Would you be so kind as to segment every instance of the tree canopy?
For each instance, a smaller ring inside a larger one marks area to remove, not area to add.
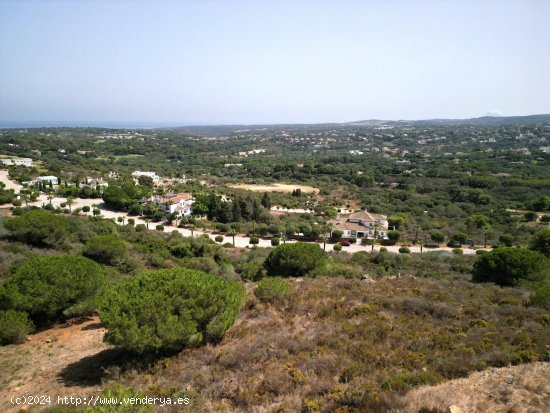
[[[327,253],[317,244],[299,242],[296,243],[280,245],[273,250],[267,258],[264,265],[267,271],[268,275],[281,276],[303,276],[325,265],[328,258]]]
[[[101,319],[108,331],[105,336],[105,340],[112,344],[121,346],[135,353],[142,353],[162,351],[176,351],[186,347],[198,346],[208,340],[215,341],[221,339],[226,331],[234,322],[240,310],[246,291],[241,284],[210,274],[180,267],[142,274],[131,281],[113,288],[106,293],[100,303],[99,310]]]

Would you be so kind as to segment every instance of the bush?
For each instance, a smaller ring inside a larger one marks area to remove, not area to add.
[[[453,254],[458,255],[463,255],[464,253],[463,249],[459,248],[455,248],[452,250]]]
[[[499,285],[506,286],[513,286],[525,282],[541,281],[550,274],[550,261],[540,253],[523,248],[511,248],[503,247],[478,256],[473,268],[473,280],[479,282],[493,282]]]
[[[399,248],[399,253],[406,254],[410,254],[410,252],[411,252],[409,248],[405,246],[403,246]]]
[[[544,308],[550,311],[550,284],[545,284],[540,286],[533,291],[530,296],[529,303],[531,305]]]
[[[529,244],[529,248],[533,250],[541,253],[550,258],[550,229],[542,229],[533,235],[531,239]]]
[[[147,230],[146,225],[144,224],[137,224],[135,227],[136,232],[143,232]]]
[[[277,237],[275,237],[271,239],[271,245],[275,247],[279,245],[280,243],[280,239]]]
[[[68,315],[74,315],[88,312],[94,309],[94,299],[104,285],[105,279],[101,266],[86,258],[78,256],[55,256],[53,257],[38,257],[28,260],[6,279],[0,290],[0,302],[3,307],[28,312],[32,319],[42,321],[58,318],[63,314]]]
[[[10,309],[1,313],[0,314],[0,344],[4,345],[7,344],[16,344],[24,342],[26,335],[34,330],[34,325],[29,319],[27,313]]]
[[[251,237],[249,241],[249,244],[254,245],[258,245],[259,243],[259,238],[257,237]]]
[[[513,235],[509,234],[501,234],[499,238],[499,242],[503,245],[507,247],[511,247],[512,246],[515,239]]]
[[[157,224],[159,225],[155,225],[157,226],[155,227],[157,231],[162,231],[160,232],[164,231],[164,226],[161,224]]]
[[[338,241],[342,238],[343,234],[343,231],[339,230],[333,230],[331,234],[331,239],[333,242],[337,242]]]
[[[333,245],[333,250],[336,251],[341,251],[342,249],[342,245],[338,243]]]
[[[87,243],[83,255],[100,263],[116,266],[124,261],[127,256],[127,247],[124,241],[112,235],[100,235],[92,237]]]
[[[297,243],[281,245],[275,248],[268,256],[264,264],[267,271],[268,275],[291,276],[303,276],[314,270],[324,266],[328,257],[325,251],[317,244],[299,242]]]
[[[34,209],[20,216],[14,217],[6,221],[4,225],[8,230],[12,232],[11,236],[19,241],[28,243],[37,246],[55,246],[62,241],[68,232],[69,225],[68,220],[64,218],[41,209]]]
[[[254,289],[254,293],[259,300],[263,302],[273,303],[282,301],[288,296],[291,291],[291,285],[285,280],[279,277],[267,277],[258,282],[257,287]]]
[[[216,242],[221,244],[223,242],[224,238],[222,235],[217,235],[215,238],[215,240]]]
[[[208,340],[216,341],[221,339],[226,330],[234,323],[246,294],[244,287],[240,284],[214,275],[182,268],[174,268],[144,274],[126,283],[113,288],[105,294],[99,305],[100,318],[107,329],[105,341],[125,348],[136,353],[143,353],[161,351],[176,351],[186,347],[198,346]]]

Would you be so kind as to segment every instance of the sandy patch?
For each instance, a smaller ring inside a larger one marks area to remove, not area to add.
[[[321,191],[319,189],[311,186],[294,184],[283,184],[278,183],[274,184],[265,185],[255,184],[241,184],[227,185],[232,188],[243,189],[252,191],[257,192],[282,192],[289,193],[296,189],[300,189],[304,193],[313,193],[317,194]]]

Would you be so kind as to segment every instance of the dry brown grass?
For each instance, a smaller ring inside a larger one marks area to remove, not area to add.
[[[256,192],[277,192],[290,193],[296,189],[300,189],[304,193],[313,193],[317,194],[321,191],[319,189],[311,186],[295,184],[287,184],[275,183],[273,184],[238,184],[228,185],[229,187],[239,189],[243,189]]]
[[[456,405],[465,413],[476,412],[507,413],[547,413],[550,409],[550,363],[535,363],[504,368],[494,368],[472,374],[466,378],[454,380],[435,386],[422,387],[409,392],[399,400],[400,407],[391,411],[395,413],[403,413],[427,411],[446,411],[449,406]]]

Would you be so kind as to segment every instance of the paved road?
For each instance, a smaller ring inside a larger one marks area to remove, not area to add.
[[[85,199],[75,198],[72,207],[73,210],[86,205],[91,207],[96,206],[101,210],[101,215],[106,218],[114,218],[115,222],[118,217],[128,218],[127,214],[122,212],[113,211],[106,208],[101,199]],[[23,187],[8,178],[7,171],[0,170],[0,180],[5,183],[8,188],[13,188],[17,192]],[[355,244],[348,247],[344,247],[343,250],[352,253],[363,251],[371,252],[371,246],[363,246]],[[244,236],[234,236],[235,246],[243,248],[249,246],[249,238]],[[188,229],[165,226],[164,231],[167,232],[177,231],[185,236],[191,236],[191,231]],[[42,206],[50,202],[45,195],[41,195],[35,203],[29,203],[29,205]],[[56,197],[51,200],[52,206],[57,207],[62,203],[66,202],[66,198]],[[431,251],[446,251],[451,252],[453,248],[443,247],[438,248],[424,248],[424,252]],[[271,247],[270,240],[260,239],[259,247]],[[399,246],[387,246],[388,251],[398,253]],[[411,245],[410,250],[414,253],[420,253],[420,247]],[[224,236],[223,243],[229,242],[233,244],[233,237],[229,236]],[[147,224],[141,217],[130,217],[135,219],[136,223]],[[467,248],[463,250],[465,254],[475,254],[475,250]],[[326,244],[326,251],[332,250],[334,244]],[[194,236],[206,233],[199,230],[194,230]],[[209,237],[213,239],[219,234],[207,233]],[[382,247],[379,245],[374,245],[374,251],[377,251]],[[154,229],[157,223],[150,223],[149,228]],[[11,205],[2,206],[8,209]],[[286,241],[290,243],[297,241]]]

